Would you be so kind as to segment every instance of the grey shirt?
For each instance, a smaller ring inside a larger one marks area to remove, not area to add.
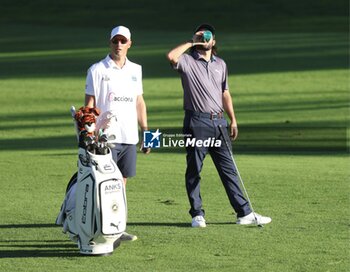
[[[222,95],[224,90],[228,90],[228,72],[226,64],[222,59],[216,56],[212,56],[211,60],[208,62],[201,57],[195,50],[191,55],[186,53],[180,56],[178,63],[173,68],[180,73],[184,94],[184,109],[198,112],[215,113],[223,112],[223,106]]]

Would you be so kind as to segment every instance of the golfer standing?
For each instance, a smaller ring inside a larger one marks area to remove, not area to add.
[[[89,68],[86,81],[85,100],[86,107],[98,107],[101,111],[101,118],[107,114],[112,114],[116,116],[116,122],[112,122],[107,130],[117,138],[110,142],[115,143],[115,147],[111,149],[113,157],[124,178],[125,185],[128,178],[136,175],[136,145],[139,141],[138,132],[138,124],[142,130],[147,130],[147,120],[146,105],[143,97],[142,74],[142,70],[141,66],[130,61],[127,57],[127,53],[132,44],[130,30],[123,26],[118,26],[112,29],[109,42],[110,48],[110,53],[102,60]],[[135,240],[136,236],[125,233],[122,237],[125,240]],[[143,153],[149,153],[151,149],[143,149]]]
[[[184,94],[184,107],[185,113],[183,127],[183,133],[196,140],[217,139],[224,140],[220,134],[219,126],[228,128],[231,137],[234,141],[238,135],[237,124],[228,85],[228,71],[225,62],[216,55],[215,28],[208,24],[202,24],[196,29],[192,39],[172,49],[167,56],[174,69],[180,72]],[[271,218],[262,216],[256,213],[254,215],[240,188],[236,169],[228,150],[222,142],[220,147],[215,146],[206,147],[202,145],[186,147],[187,157],[187,167],[185,176],[187,193],[191,208],[189,212],[192,218],[192,227],[206,227],[205,212],[202,208],[202,201],[200,191],[200,175],[206,153],[210,154],[224,186],[230,202],[237,215],[237,224],[266,224],[271,222]],[[230,120],[229,126],[222,112],[227,114]],[[228,133],[226,128],[223,133]]]

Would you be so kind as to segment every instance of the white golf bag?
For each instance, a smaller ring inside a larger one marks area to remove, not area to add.
[[[126,229],[127,213],[127,205],[125,189],[122,175],[112,157],[111,150],[105,145],[103,153],[95,152],[96,154],[91,153],[91,146],[84,148],[79,142],[78,161],[78,172],[72,178],[67,187],[66,195],[59,214],[56,220],[56,225],[62,225],[64,234],[68,232],[71,240],[77,243],[81,254],[92,255],[102,255],[111,254],[115,248],[120,244],[119,238]]]

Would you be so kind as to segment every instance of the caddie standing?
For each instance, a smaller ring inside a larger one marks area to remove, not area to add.
[[[127,53],[132,44],[130,30],[126,27],[122,26],[118,26],[112,29],[109,40],[110,52],[104,59],[94,64],[89,68],[86,81],[85,98],[85,105],[89,107],[96,107],[100,109],[101,113],[101,118],[107,114],[112,114],[116,116],[116,122],[111,123],[108,129],[109,133],[115,135],[115,139],[109,142],[115,143],[115,147],[111,149],[113,157],[124,178],[125,185],[128,178],[136,175],[136,146],[139,141],[138,124],[142,131],[148,129],[147,124],[147,118],[146,105],[143,96],[142,73],[142,67],[130,61],[127,57]],[[121,238],[123,240],[134,240],[138,238],[134,235],[131,235],[125,232]],[[145,153],[149,153],[151,149],[141,149]]]
[[[193,138],[204,141],[212,138],[223,139],[218,126],[228,128],[231,137],[234,141],[238,135],[238,129],[228,85],[228,70],[225,62],[217,56],[215,29],[212,25],[203,24],[196,28],[192,40],[182,43],[170,51],[167,56],[174,69],[180,73],[184,95],[184,107],[185,113],[183,125],[183,133]],[[266,224],[271,222],[271,218],[253,213],[241,190],[237,176],[237,172],[229,151],[222,142],[221,147],[213,146],[187,146],[187,167],[185,176],[187,193],[191,208],[189,212],[192,218],[192,227],[206,227],[205,212],[202,206],[202,201],[200,191],[200,175],[206,153],[210,154],[223,184],[232,207],[237,215],[236,224]],[[230,125],[224,117],[224,110],[230,119]],[[227,134],[227,128],[223,132]]]

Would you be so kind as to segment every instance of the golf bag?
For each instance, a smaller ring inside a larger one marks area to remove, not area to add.
[[[94,145],[89,139],[88,144],[84,143],[82,136],[79,141],[78,160],[78,171],[73,176],[67,186],[66,193],[60,212],[56,220],[56,225],[63,225],[63,233],[68,233],[71,240],[77,243],[81,254],[92,255],[102,255],[111,254],[116,246],[120,243],[119,238],[126,229],[127,207],[125,188],[122,175],[112,157],[111,149],[105,145],[102,147],[96,144],[97,140]]]

